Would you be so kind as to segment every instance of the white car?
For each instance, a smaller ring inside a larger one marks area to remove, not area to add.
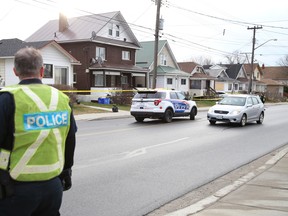
[[[163,121],[168,123],[171,122],[173,117],[189,116],[190,120],[194,120],[197,113],[197,106],[195,102],[186,98],[183,92],[172,90],[145,90],[143,91],[138,91],[132,100],[132,103],[130,111],[131,115],[134,116],[137,122],[143,122],[145,118],[153,118],[162,119]]]
[[[229,95],[225,97],[215,105],[210,108],[207,114],[207,119],[209,120],[210,124],[214,125],[217,121],[222,122],[238,123],[242,127],[246,125],[247,122],[251,122],[255,121],[259,124],[262,124],[264,117],[264,112],[265,110],[264,105],[260,99],[258,95]]]

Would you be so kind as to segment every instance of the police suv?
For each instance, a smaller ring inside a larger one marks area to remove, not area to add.
[[[195,102],[186,98],[183,92],[172,90],[142,90],[137,92],[137,93],[132,100],[132,103],[130,111],[131,115],[134,116],[137,122],[143,122],[145,118],[151,118],[162,119],[164,122],[169,123],[171,122],[173,117],[189,116],[190,120],[194,120],[197,113],[197,106]]]

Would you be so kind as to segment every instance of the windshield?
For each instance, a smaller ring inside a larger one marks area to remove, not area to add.
[[[224,105],[242,106],[244,106],[246,102],[246,98],[244,97],[226,97],[222,99],[219,103],[219,104]]]
[[[138,99],[143,98],[143,99],[147,98],[150,99],[148,98],[159,99],[165,99],[166,93],[164,92],[141,92],[137,93],[134,97],[136,99]]]

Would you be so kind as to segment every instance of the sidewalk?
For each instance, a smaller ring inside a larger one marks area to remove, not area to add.
[[[167,214],[166,216],[220,216],[288,216],[288,148],[287,146],[262,166],[237,180],[231,184],[221,189],[214,194],[192,205],[177,211]]]

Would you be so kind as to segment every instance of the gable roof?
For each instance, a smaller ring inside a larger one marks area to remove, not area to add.
[[[140,42],[142,49],[137,51],[136,54],[136,65],[143,67],[148,68],[154,63],[154,53],[155,41],[143,41],[145,42]],[[174,62],[177,67],[178,70],[179,68],[179,67],[176,60],[174,55],[171,49],[167,40],[159,40],[158,43],[158,55],[164,48],[166,46]]]
[[[106,13],[89,15],[85,16],[69,18],[67,19],[68,25],[63,31],[59,31],[59,20],[55,20],[51,20],[25,40],[28,41],[37,41],[54,40],[59,43],[81,41],[90,41],[113,43],[120,45],[124,44],[132,48],[139,49],[140,45],[138,41],[125,20],[120,11],[110,12]],[[123,28],[130,38],[131,38],[132,42],[127,42],[122,40],[112,39],[112,38],[107,42],[107,38],[99,34],[103,28],[111,22],[116,23],[120,23]],[[60,15],[59,19],[63,16]]]
[[[264,67],[266,68],[262,69],[263,73],[263,77],[266,79],[281,80],[288,80],[288,67],[283,66],[279,66],[277,67]]]
[[[243,66],[246,72],[247,76],[250,76],[251,68],[251,64],[243,64]],[[261,68],[258,63],[254,64],[253,65],[253,70],[254,72],[257,67],[261,75],[264,73],[262,72]]]
[[[201,66],[202,68],[202,66],[194,62],[178,62],[178,64],[181,70],[185,71],[186,72],[191,73],[197,66]]]
[[[68,57],[72,63],[77,64],[79,64],[79,61],[76,59],[69,53],[65,50],[59,45],[54,41],[47,41],[29,42],[25,42],[19,39],[15,38],[13,39],[6,39],[0,40],[0,58],[14,58],[16,52],[22,48],[29,47],[33,47],[40,50],[45,47],[51,45],[53,46],[60,51],[60,52]]]
[[[225,71],[228,76],[230,77],[228,78],[236,79],[238,76],[239,72],[242,67],[242,64],[220,64],[220,66],[222,66],[226,67],[226,70]]]

